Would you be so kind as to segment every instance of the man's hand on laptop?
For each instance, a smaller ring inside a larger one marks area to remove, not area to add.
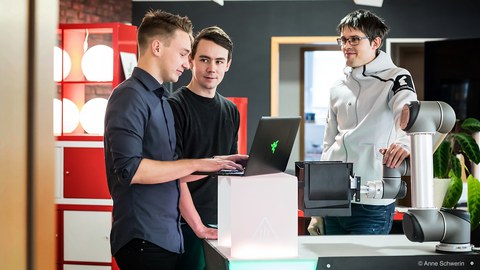
[[[231,160],[218,157],[213,157],[215,158],[205,159],[199,159],[197,163],[197,171],[209,172],[213,172],[226,169],[227,170],[243,170],[243,166]]]
[[[235,154],[233,155],[228,155],[214,156],[214,158],[216,158],[233,161],[237,164],[241,165],[241,168],[236,168],[242,170],[243,170],[246,165],[247,162],[249,157],[248,155],[240,154]]]

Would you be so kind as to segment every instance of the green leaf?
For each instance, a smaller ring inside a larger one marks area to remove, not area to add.
[[[480,163],[480,149],[478,145],[472,136],[464,133],[460,133],[456,134],[451,134],[454,138],[460,145],[462,150],[465,154],[469,160],[470,160],[476,164]]]
[[[471,226],[471,230],[473,230],[480,225],[480,181],[471,175],[470,174],[467,180],[468,186],[468,193],[467,204],[468,210],[470,214]]]
[[[451,169],[453,173],[456,177],[461,178],[462,176],[462,172],[463,168],[460,161],[457,157],[452,154],[451,155],[450,159],[451,165]]]
[[[442,206],[447,208],[451,208],[455,207],[462,194],[463,186],[462,180],[461,178],[454,175],[453,171],[450,171],[449,174],[452,181],[451,181],[444,199]]]
[[[449,166],[450,159],[451,153],[451,149],[450,151],[451,146],[450,142],[448,140],[444,140],[439,146],[435,152],[433,156],[434,173],[434,177],[439,178],[448,178]]]
[[[467,130],[471,132],[476,132],[480,131],[480,121],[475,118],[469,118],[465,119],[461,126],[461,128]]]

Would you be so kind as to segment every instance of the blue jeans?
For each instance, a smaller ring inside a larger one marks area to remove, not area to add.
[[[363,235],[370,234],[389,234],[392,227],[395,208],[395,203],[385,206],[367,205],[351,203],[352,216],[343,217],[324,217],[325,225],[325,233],[328,235],[334,235],[357,234]]]

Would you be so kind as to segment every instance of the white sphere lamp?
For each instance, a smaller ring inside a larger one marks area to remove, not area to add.
[[[104,45],[97,45],[88,49],[82,57],[81,66],[83,73],[88,81],[113,81],[113,50],[111,47]]]
[[[58,99],[54,97],[54,102],[53,107],[54,105],[53,113],[54,123],[53,127],[55,136],[61,135],[62,125],[62,105],[63,107],[63,133],[71,133],[77,128],[79,121],[79,111],[76,104],[70,100],[65,98],[63,99],[63,103]]]
[[[69,54],[68,53],[57,46],[54,46],[54,81],[57,82],[61,81],[61,80],[66,78],[69,74],[71,70],[71,59]],[[63,78],[62,75],[62,57],[63,59]]]
[[[84,104],[80,112],[80,123],[83,129],[89,134],[100,135],[104,135],[104,118],[108,100],[104,98],[93,98]]]
[[[54,136],[58,136],[61,135],[61,131],[62,111],[62,103],[58,98],[54,98],[53,103],[53,126]]]

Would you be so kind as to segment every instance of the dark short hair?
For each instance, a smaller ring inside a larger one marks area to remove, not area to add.
[[[203,29],[197,34],[195,38],[193,43],[191,57],[194,58],[195,56],[199,41],[203,39],[211,41],[220,46],[228,50],[228,57],[227,61],[232,60],[233,47],[233,43],[231,39],[220,27],[216,26],[212,26]]]
[[[389,33],[389,28],[386,24],[384,20],[375,14],[368,10],[360,9],[350,13],[343,18],[340,22],[337,28],[338,33],[340,33],[346,28],[351,28],[359,30],[366,34],[371,40],[379,36],[383,41],[385,36]]]
[[[139,48],[143,48],[148,45],[149,40],[153,37],[158,37],[163,38],[168,42],[173,35],[176,30],[181,30],[187,33],[191,36],[193,27],[191,20],[185,16],[184,17],[177,15],[172,14],[165,11],[159,10],[150,10],[146,12],[146,13],[139,27],[138,26],[137,36]]]

